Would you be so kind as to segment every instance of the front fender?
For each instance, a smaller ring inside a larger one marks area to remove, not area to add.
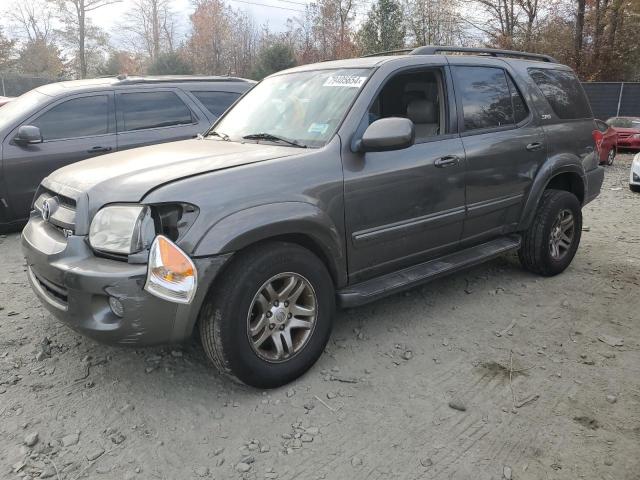
[[[576,156],[565,154],[550,157],[541,167],[536,174],[529,192],[522,214],[520,222],[518,226],[518,230],[526,230],[531,224],[535,215],[539,202],[545,190],[552,179],[556,176],[563,173],[572,173],[578,175],[581,180],[583,189],[586,189],[586,177],[584,167],[581,160]]]
[[[276,237],[295,236],[312,242],[316,252],[321,253],[336,283],[336,288],[346,284],[346,258],[342,232],[328,214],[310,203],[290,201],[265,204],[245,209],[227,216],[211,226],[194,248],[193,255],[197,257],[209,256],[235,252],[255,243]]]

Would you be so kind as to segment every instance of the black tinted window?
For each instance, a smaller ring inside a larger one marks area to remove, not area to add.
[[[507,73],[507,80],[511,94],[514,114],[514,120],[516,124],[522,121],[527,118],[528,114],[528,109],[522,96],[515,84],[509,75]]]
[[[108,97],[105,95],[95,96],[78,98],[66,101],[54,107],[37,118],[32,124],[39,127],[44,140],[51,140],[108,134]]]
[[[224,113],[227,109],[240,95],[240,93],[209,91],[194,91],[193,93],[196,97],[207,109],[211,113],[217,117]]]
[[[504,71],[498,68],[484,67],[453,67],[456,93],[460,98],[462,103],[465,130],[473,130],[499,127],[515,123],[511,96]]]
[[[130,93],[120,94],[119,102],[119,107],[122,111],[124,124],[120,131],[132,131],[153,128],[186,124],[193,123],[192,115],[190,110],[176,94],[172,92],[142,92],[138,93]]]
[[[607,131],[609,127],[606,123],[600,120],[595,120],[596,127],[603,133]]]
[[[549,103],[551,107],[557,116],[562,119],[569,119],[590,118],[591,115],[588,103],[581,86],[575,75],[570,71],[547,69],[529,69],[529,73],[531,77],[538,86]]]

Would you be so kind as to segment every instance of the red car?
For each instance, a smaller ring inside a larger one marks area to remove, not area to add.
[[[596,119],[595,122],[596,126],[596,130],[594,130],[593,135],[596,145],[598,151],[600,164],[612,165],[617,152],[618,140],[618,134],[616,130],[603,121]]]
[[[617,144],[619,148],[624,148],[629,149],[640,150],[640,117],[615,117],[608,119],[606,123],[617,132]]]

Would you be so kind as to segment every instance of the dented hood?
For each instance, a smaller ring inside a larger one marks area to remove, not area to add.
[[[155,145],[113,153],[72,164],[53,172],[42,184],[54,188],[63,186],[71,190],[88,196],[92,205],[114,202],[138,202],[151,190],[175,180],[219,170],[292,155],[300,153],[300,149],[288,147],[250,143],[244,144],[211,139],[196,139]]]

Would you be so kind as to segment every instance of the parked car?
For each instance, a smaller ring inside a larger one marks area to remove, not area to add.
[[[252,87],[255,82],[238,78],[218,77],[123,77],[105,78],[49,84],[28,92],[0,109],[1,164],[0,175],[0,226],[25,223],[36,189],[43,178],[64,165],[110,152],[163,142],[192,138],[206,130],[239,96]]]
[[[640,153],[635,155],[631,165],[630,180],[630,189],[635,192],[640,192]]]
[[[606,123],[601,120],[595,120],[596,128],[593,133],[599,157],[600,164],[605,164],[609,166],[613,164],[617,151],[617,142],[618,134],[615,129],[611,127]]]
[[[22,241],[31,286],[47,309],[75,329],[102,342],[137,345],[184,341],[197,329],[209,359],[225,374],[255,387],[274,387],[293,380],[311,367],[321,354],[330,335],[335,304],[352,308],[493,258],[507,251],[518,251],[523,268],[544,276],[558,275],[568,267],[578,249],[582,228],[582,207],[599,195],[604,174],[593,143],[594,118],[580,83],[571,69],[546,56],[497,50],[421,46],[407,55],[379,56],[306,65],[272,75],[252,89],[217,121],[203,138],[120,152],[65,167],[47,177],[39,189]]]
[[[0,96],[0,107],[1,107],[7,104],[13,100],[15,99],[12,97]]]
[[[640,149],[640,117],[615,117],[608,119],[606,123],[614,129],[617,133],[617,142],[618,148],[633,149]]]

